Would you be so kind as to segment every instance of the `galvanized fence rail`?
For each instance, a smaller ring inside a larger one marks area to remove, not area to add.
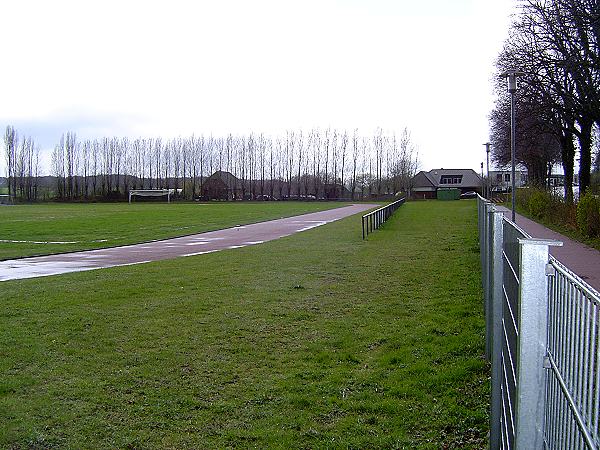
[[[600,294],[549,254],[549,247],[561,242],[534,239],[509,220],[488,201],[479,196],[478,207],[482,276],[486,322],[486,354],[492,365],[492,389],[490,415],[490,448],[516,449],[600,449]]]
[[[367,237],[369,233],[377,229],[406,201],[405,197],[400,199],[366,214],[362,216],[362,236],[363,240]]]

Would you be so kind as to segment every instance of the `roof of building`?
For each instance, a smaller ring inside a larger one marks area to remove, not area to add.
[[[437,187],[441,186],[448,187],[476,187],[481,186],[481,178],[473,169],[433,169],[428,172],[424,171],[420,171],[413,179],[413,183],[415,187]],[[443,176],[448,177],[456,176],[460,178],[460,183],[447,182],[442,184],[441,180]]]
[[[216,171],[205,181],[209,181],[211,179],[218,179],[222,181],[229,189],[234,189],[238,187],[239,183],[239,179],[229,172],[225,171]]]

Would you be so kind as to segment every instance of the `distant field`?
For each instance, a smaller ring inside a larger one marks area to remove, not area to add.
[[[475,201],[417,202],[404,204],[384,227],[362,242],[357,216],[265,244],[175,260],[36,279],[0,283],[0,448],[431,448],[486,448],[489,370],[484,358],[484,338]]]
[[[0,260],[20,257],[122,245],[207,231],[266,220],[328,209],[343,206],[340,202],[264,202],[250,203],[246,202],[230,203],[147,203],[97,203],[65,204],[53,203],[0,207]]]

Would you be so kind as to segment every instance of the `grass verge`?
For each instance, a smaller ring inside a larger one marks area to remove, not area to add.
[[[361,242],[357,216],[282,239],[255,246],[188,258],[74,274],[2,283],[3,300],[0,304],[0,447],[40,448],[482,448],[486,446],[489,371],[483,357],[484,327],[481,300],[475,201],[417,202],[403,205],[382,228]]]
[[[84,250],[129,244],[157,239],[162,239],[214,230],[228,227],[339,207],[345,205],[337,202],[272,202],[172,203],[147,203],[59,203],[16,205],[0,209],[0,260],[30,256]]]

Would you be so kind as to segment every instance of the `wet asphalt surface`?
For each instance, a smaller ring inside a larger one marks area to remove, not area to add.
[[[523,216],[516,214],[516,224],[532,237],[537,238],[554,240],[562,242],[563,246],[551,246],[549,250],[554,257],[584,280],[595,289],[600,291],[600,251],[579,242],[573,240]],[[500,206],[498,210],[503,211],[506,217],[510,219],[510,210]]]
[[[154,261],[205,254],[221,250],[238,248],[258,244],[308,230],[379,206],[371,204],[356,204],[335,209],[285,218],[171,239],[111,248],[12,260],[0,261],[0,281],[39,277],[119,266],[138,264]]]

